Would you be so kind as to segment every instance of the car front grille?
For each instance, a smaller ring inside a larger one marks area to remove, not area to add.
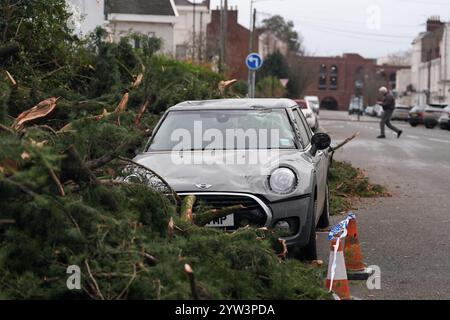
[[[244,195],[224,194],[208,194],[195,194],[197,199],[194,209],[194,214],[201,205],[211,209],[222,209],[239,205],[243,205],[244,209],[240,209],[234,212],[234,219],[235,223],[234,227],[227,227],[226,230],[234,230],[249,225],[257,227],[264,227],[268,221],[268,207],[264,208],[260,203],[252,197]],[[188,194],[185,194],[180,196],[183,198]]]

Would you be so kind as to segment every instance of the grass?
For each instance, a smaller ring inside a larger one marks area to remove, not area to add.
[[[330,194],[330,203],[331,215],[341,214],[353,209],[355,200],[362,198],[384,197],[389,195],[387,191],[383,186],[376,184],[372,184],[361,169],[355,168],[351,164],[334,160],[330,168],[329,180]]]

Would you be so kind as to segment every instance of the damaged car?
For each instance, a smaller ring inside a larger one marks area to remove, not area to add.
[[[324,133],[313,133],[301,109],[295,101],[288,99],[223,99],[217,100],[184,102],[168,109],[155,128],[144,152],[138,155],[134,161],[158,173],[177,193],[181,198],[194,194],[198,202],[211,208],[218,209],[241,205],[242,209],[237,209],[226,217],[209,222],[208,227],[232,230],[247,226],[281,229],[290,252],[302,260],[313,260],[317,259],[316,246],[316,227],[325,228],[329,226],[330,202],[328,182],[330,137]]]

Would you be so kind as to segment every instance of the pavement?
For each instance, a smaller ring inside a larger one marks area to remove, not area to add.
[[[361,244],[366,265],[378,265],[381,270],[381,290],[368,290],[365,281],[351,283],[351,294],[362,299],[390,300],[409,299],[450,299],[450,132],[437,128],[430,130],[421,126],[414,128],[405,122],[392,122],[404,132],[401,138],[397,139],[395,133],[386,128],[387,139],[383,140],[375,139],[379,134],[379,119],[362,116],[360,123],[355,116],[350,117],[346,112],[330,111],[320,111],[320,125],[331,137],[334,142],[338,143],[356,132],[360,132],[359,137],[335,153],[335,160],[347,161],[364,170],[373,183],[382,184],[392,193],[393,197],[376,199],[363,199],[357,206],[356,212]],[[319,233],[318,238],[319,258],[328,263],[329,245],[325,233]],[[343,220],[345,216],[336,216],[331,218],[333,224]]]

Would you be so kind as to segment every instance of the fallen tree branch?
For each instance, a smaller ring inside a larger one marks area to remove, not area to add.
[[[196,196],[194,195],[189,195],[184,198],[182,203],[180,212],[181,214],[181,218],[185,221],[192,223],[194,223],[193,216],[193,207],[196,201]]]
[[[194,273],[190,265],[189,264],[185,264],[184,267],[184,269],[186,273],[188,276],[190,282],[191,292],[194,300],[199,300],[199,297]]]
[[[14,224],[17,222],[13,219],[0,219],[0,225],[5,224]]]
[[[96,291],[97,296],[100,297],[101,300],[105,300],[105,299],[101,292],[97,282],[94,277],[92,273],[87,259],[84,261],[87,269],[88,274],[92,281]]]
[[[61,178],[63,182],[71,180],[75,181],[78,184],[86,183],[95,185],[99,185],[100,183],[83,160],[81,158],[77,150],[74,145],[70,145],[68,149],[64,152],[67,158],[63,159],[61,165]]]
[[[334,152],[341,148],[357,137],[360,133],[358,132],[356,133],[355,133],[350,137],[346,139],[342,142],[337,145],[337,146],[329,148],[329,152]]]
[[[120,145],[114,150],[111,152],[106,154],[100,158],[87,162],[87,167],[92,170],[101,167],[110,162],[114,159],[121,153],[127,150],[132,149],[136,149],[142,142],[143,137],[140,134],[140,136],[132,138]]]

